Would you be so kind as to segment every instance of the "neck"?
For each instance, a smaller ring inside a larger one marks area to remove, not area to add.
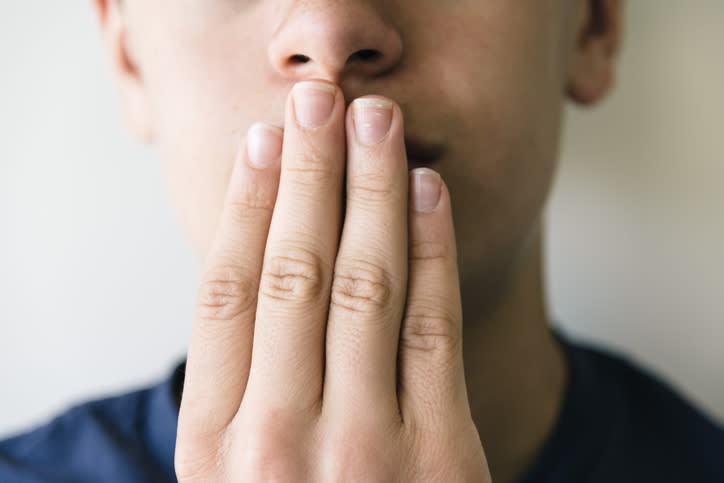
[[[515,481],[529,467],[544,444],[556,421],[563,397],[566,381],[566,369],[564,357],[549,329],[544,300],[542,276],[541,235],[538,230],[525,257],[517,267],[515,274],[495,299],[495,304],[482,308],[475,301],[492,299],[472,296],[466,298],[473,303],[464,305],[465,320],[464,351],[467,387],[472,414],[481,438],[494,481],[501,482]],[[474,294],[474,289],[466,289],[463,293]]]

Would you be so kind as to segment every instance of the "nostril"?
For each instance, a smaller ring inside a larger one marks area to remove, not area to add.
[[[308,56],[300,54],[295,54],[290,57],[290,62],[293,63],[298,64],[302,64],[306,63],[310,61],[310,59]]]
[[[357,60],[365,62],[370,62],[375,61],[382,57],[382,53],[377,50],[371,49],[364,49],[356,52],[350,56],[349,60],[352,61]]]

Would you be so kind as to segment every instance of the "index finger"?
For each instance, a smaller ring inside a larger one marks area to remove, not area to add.
[[[179,423],[179,438],[184,431],[191,431],[194,435],[207,434],[212,435],[227,425],[239,408],[248,376],[253,336],[258,284],[268,230],[278,190],[282,137],[281,129],[258,123],[250,128],[248,142],[244,143],[234,167],[214,243],[205,264],[198,293],[196,312],[189,349]]]

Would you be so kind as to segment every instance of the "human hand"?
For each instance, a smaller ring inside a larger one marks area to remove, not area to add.
[[[427,170],[408,174],[402,114],[397,104],[380,97],[365,97],[346,109],[342,92],[335,86],[320,81],[297,84],[287,100],[285,130],[261,125],[252,126],[234,168],[214,244],[202,273],[179,420],[175,465],[179,481],[490,481],[485,455],[470,412],[464,378],[462,352],[462,316],[454,234],[449,193],[437,175]],[[346,206],[342,231],[342,191],[346,180]]]

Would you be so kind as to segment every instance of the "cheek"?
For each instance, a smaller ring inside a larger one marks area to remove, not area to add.
[[[277,90],[272,92],[261,71],[268,63],[261,48],[253,48],[254,32],[248,28],[230,23],[219,23],[212,29],[170,28],[164,31],[156,30],[146,43],[149,47],[145,53],[143,78],[153,121],[155,140],[163,163],[169,190],[180,219],[200,257],[208,251],[222,205],[232,166],[246,131],[253,122],[260,121],[280,124],[284,99]]]
[[[448,33],[444,47],[438,47],[438,71],[442,73],[441,84],[446,86],[446,101],[455,115],[450,137],[455,140],[453,162],[443,168],[443,175],[451,187],[462,271],[496,273],[493,268],[480,265],[495,263],[508,264],[519,255],[530,232],[535,228],[550,187],[557,156],[563,95],[559,55],[559,36],[532,15],[522,15],[519,8],[501,6],[497,12],[486,12],[486,17],[467,16],[456,20],[458,34]]]

